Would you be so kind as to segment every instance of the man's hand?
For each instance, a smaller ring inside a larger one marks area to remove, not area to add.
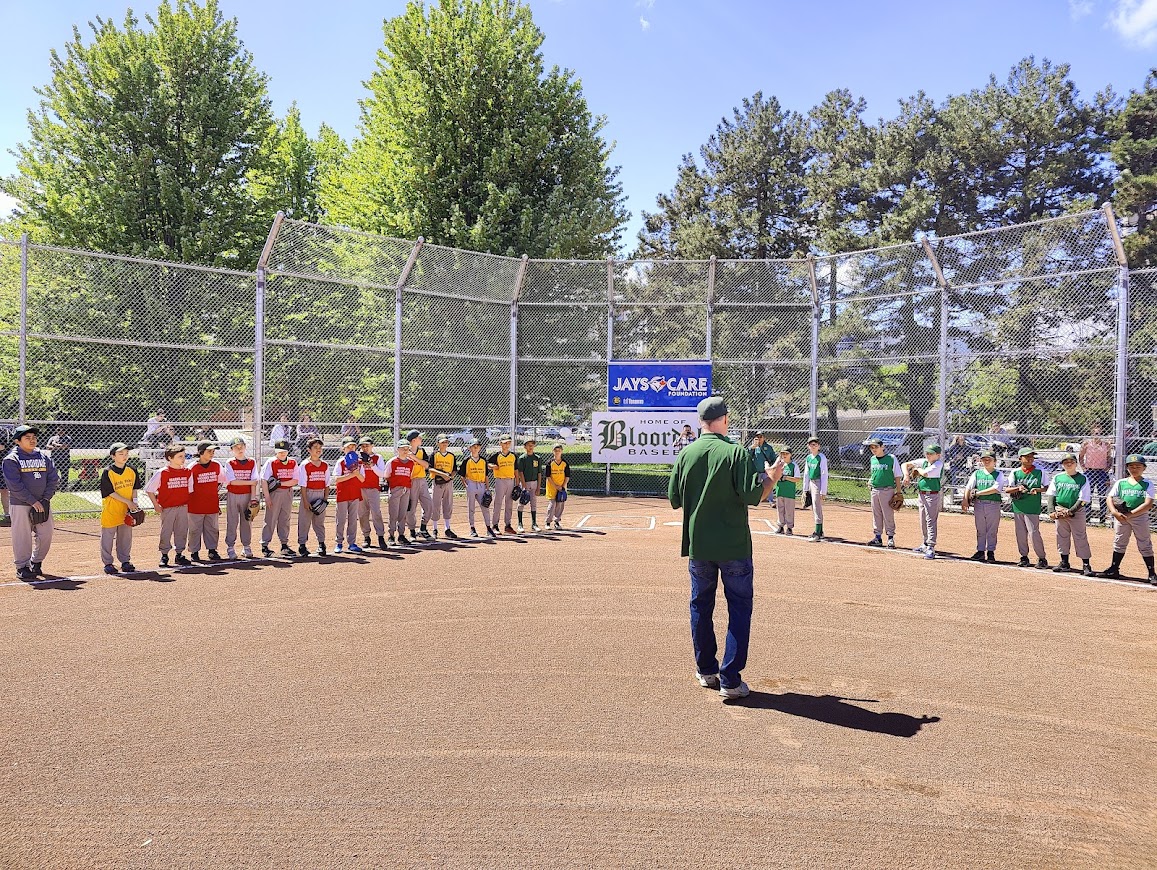
[[[32,509],[38,512],[43,511],[43,507],[41,502],[37,501],[32,504]]]

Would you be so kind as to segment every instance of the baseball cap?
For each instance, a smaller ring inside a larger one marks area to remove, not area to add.
[[[1146,457],[1139,454],[1129,454],[1125,459],[1125,465],[1140,464],[1147,467]]]
[[[537,444],[537,440],[533,435],[524,439],[524,444]]]
[[[698,402],[697,409],[698,418],[704,422],[709,422],[723,417],[728,414],[728,408],[724,399],[720,396],[710,396]]]
[[[470,447],[481,446],[481,442],[477,439],[472,439],[467,446]]]
[[[499,443],[508,443],[512,441],[511,435],[507,434],[503,434],[499,439]]]
[[[185,451],[183,445],[175,444],[171,444],[165,448],[164,453],[165,458],[170,458],[176,455],[183,455]]]
[[[230,447],[241,445],[243,446],[247,444],[246,439],[240,436],[234,436],[230,441]]]
[[[405,435],[405,439],[408,443],[416,438],[421,437],[421,433],[417,430],[411,430]]]
[[[397,444],[397,449],[410,449],[411,445],[408,440],[400,440]]]
[[[307,448],[311,448],[314,444],[324,445],[324,441],[319,437],[314,437],[308,438],[307,444]]]
[[[342,439],[341,446],[344,447],[348,445],[355,445],[358,443],[352,436],[347,436]]]
[[[1029,447],[1023,447],[1018,452],[1018,458],[1028,456],[1035,456],[1036,452],[1033,448]]]
[[[38,427],[27,425],[20,425],[13,432],[13,439],[17,440],[29,433],[39,434],[40,432]]]
[[[882,447],[884,446],[882,440],[878,438],[872,438],[866,442],[868,446],[875,446]]]
[[[199,456],[210,450],[216,450],[216,444],[209,441],[200,441],[196,446],[196,454]]]
[[[978,455],[982,459],[987,458],[994,459],[996,458],[994,452],[991,450],[984,450]]]
[[[290,451],[290,443],[286,440],[283,439],[276,441],[273,445],[275,451]]]
[[[437,444],[444,443],[448,443],[450,438],[444,433],[439,433],[435,440]]]
[[[120,450],[129,449],[129,444],[122,442],[115,442],[110,444],[108,450],[110,457]]]
[[[1076,463],[1077,459],[1077,456],[1071,453],[1066,453],[1060,457],[1060,461],[1063,463],[1071,461]]]
[[[924,451],[925,454],[940,454],[942,451],[940,445],[935,443],[932,443],[925,446]]]
[[[778,449],[777,453],[784,453],[791,454],[792,452],[791,448],[787,445],[784,445]]]
[[[372,446],[375,444],[371,436],[362,436],[358,442],[359,446],[363,444],[368,444]]]
[[[552,449],[564,449],[566,445],[562,442],[557,442],[553,445]]]
[[[809,445],[813,443],[817,444],[821,443],[818,437],[813,436],[809,438],[807,442]]]

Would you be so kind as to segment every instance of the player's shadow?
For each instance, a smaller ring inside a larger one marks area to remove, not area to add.
[[[748,697],[727,702],[732,705],[750,708],[772,710],[846,728],[883,734],[896,737],[910,738],[916,735],[924,725],[940,721],[940,716],[926,716],[916,717],[896,712],[878,712],[855,705],[861,703],[878,703],[871,699],[846,698],[832,695],[811,695],[794,692],[775,694],[752,690]]]
[[[38,581],[28,583],[33,590],[77,591],[85,585],[86,581],[78,579],[47,577]]]

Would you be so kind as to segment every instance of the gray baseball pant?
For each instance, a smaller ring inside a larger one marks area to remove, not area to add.
[[[207,550],[216,550],[219,542],[219,514],[197,514],[189,513],[189,549],[194,552],[198,552],[201,548],[202,538]]]
[[[475,521],[475,510],[476,504],[480,507],[487,528],[491,527],[491,509],[481,505],[481,499],[486,491],[486,485],[482,482],[467,481],[466,486],[469,525],[472,529],[476,528]]]
[[[187,505],[164,508],[160,516],[161,522],[160,534],[158,547],[160,552],[167,555],[170,549],[175,549],[177,554],[182,554],[186,548],[188,541],[188,524],[189,518]]]
[[[873,517],[873,533],[876,538],[880,538],[883,532],[890,537],[895,537],[895,513],[890,504],[890,500],[895,492],[895,487],[871,488],[871,502]]]
[[[361,507],[361,499],[342,501],[336,502],[335,519],[336,542],[339,547],[344,544],[353,545],[357,543],[358,524]]]
[[[1043,539],[1040,532],[1040,515],[1014,512],[1014,526],[1019,554],[1023,557],[1027,557],[1029,552],[1029,543],[1031,538],[1032,547],[1039,559],[1046,559],[1046,554]]]
[[[400,486],[391,488],[389,495],[389,510],[388,533],[391,537],[405,536],[407,518],[409,511],[410,487]]]
[[[116,560],[123,564],[131,561],[132,527],[122,524],[113,528],[102,527],[100,543],[102,562],[104,566],[114,565],[114,544]]]
[[[819,526],[823,525],[823,505],[822,498],[820,494],[820,482],[817,480],[806,480],[806,491],[811,494],[812,506],[812,510],[815,524]]]
[[[302,495],[299,505],[297,528],[297,535],[299,547],[307,544],[311,528],[319,545],[324,545],[325,541],[324,521],[328,508],[328,504],[320,514],[314,514],[309,505],[309,497]]]
[[[779,526],[785,529],[793,529],[794,527],[796,504],[796,499],[793,497],[774,496],[774,502],[776,507]]]
[[[270,494],[266,504],[266,514],[261,539],[262,546],[268,546],[272,541],[275,533],[283,546],[288,546],[293,493],[290,485],[285,484]]]
[[[226,495],[226,531],[225,542],[228,551],[233,552],[239,533],[241,543],[246,550],[250,549],[252,532],[251,521],[245,518],[245,513],[253,497],[248,493],[240,494],[229,492]]]
[[[1070,546],[1075,550],[1078,557],[1083,560],[1091,560],[1091,550],[1088,539],[1086,524],[1086,510],[1083,506],[1069,518],[1057,518],[1056,523],[1056,536],[1058,552],[1063,556],[1069,556]]]
[[[514,484],[513,478],[494,478],[494,501],[492,505],[492,513],[494,525],[498,525],[500,516],[503,517],[506,527],[511,525],[513,502],[511,495]]]
[[[525,510],[529,509],[533,514],[537,514],[537,505],[539,481],[529,481],[524,486],[524,491],[529,494],[530,500],[526,505],[522,505],[521,502],[517,505],[517,511],[520,517]]]
[[[421,526],[425,527],[431,515],[432,507],[429,479],[425,478],[412,479],[410,490],[408,517],[409,528],[412,533],[417,529],[417,509],[420,504],[422,508]]]
[[[978,500],[973,503],[977,543],[977,550],[983,552],[992,552],[996,550],[1001,513],[1001,503],[997,501],[988,501]]]
[[[449,530],[453,507],[453,484],[451,480],[444,483],[435,483],[433,488],[432,505],[432,521],[435,527],[441,518],[444,522],[444,527]]]
[[[547,513],[546,522],[549,523],[560,520],[566,506],[566,502],[561,502],[551,498]]]
[[[938,532],[938,520],[941,507],[942,494],[938,492],[931,492],[919,491],[918,500],[920,525],[924,536],[924,542],[928,547],[935,549]]]
[[[382,510],[380,489],[376,486],[362,487],[361,492],[362,499],[359,518],[361,530],[364,536],[369,536],[372,523],[375,534],[380,537],[385,534],[385,527]]]
[[[1119,520],[1115,520],[1115,530],[1113,548],[1114,552],[1122,553],[1126,551],[1131,536],[1135,536],[1138,549],[1141,555],[1148,557],[1154,555],[1149,526],[1149,512],[1138,516],[1130,517],[1123,523]]]
[[[50,550],[54,528],[54,518],[50,507],[48,520],[33,527],[30,521],[31,507],[27,505],[11,504],[11,545],[13,550],[14,562],[17,568],[26,567],[32,562],[43,562]]]

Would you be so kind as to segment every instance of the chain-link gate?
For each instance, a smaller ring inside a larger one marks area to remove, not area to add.
[[[1033,445],[1047,464],[1099,435],[1111,442],[1118,457],[1152,443],[1157,390],[1156,270],[1133,272],[1130,290],[1115,220],[1107,209],[976,233],[819,257],[779,261],[557,261],[493,256],[277,218],[255,275],[0,241],[0,378],[6,386],[0,419],[34,421],[72,438],[74,482],[92,486],[107,442],[120,439],[148,450],[168,439],[237,432],[255,440],[259,458],[282,436],[301,449],[311,433],[321,434],[332,456],[343,433],[369,434],[383,450],[409,428],[448,434],[456,450],[477,438],[489,447],[500,432],[566,442],[577,491],[665,493],[666,469],[660,466],[594,466],[589,458],[592,413],[605,410],[609,359],[711,359],[715,389],[729,400],[733,435],[746,440],[759,431],[802,452],[807,435],[816,432],[831,460],[834,498],[862,499],[867,437],[878,435],[903,459],[918,458],[927,442],[943,440],[950,478],[960,483],[981,449],[992,448],[1011,461],[1018,446]]]

